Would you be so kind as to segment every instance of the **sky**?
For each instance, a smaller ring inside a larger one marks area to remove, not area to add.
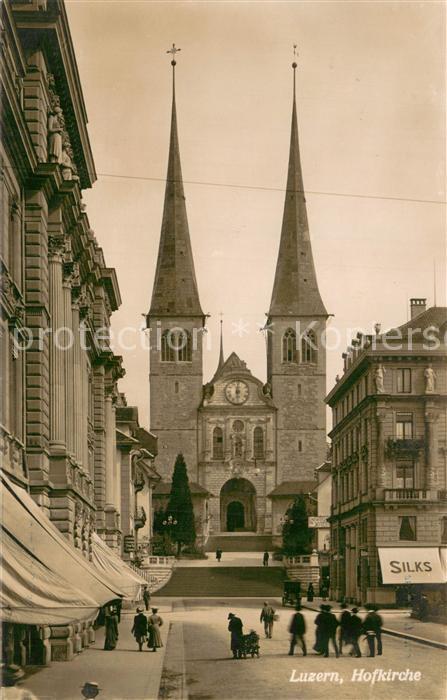
[[[176,92],[181,158],[191,239],[202,309],[209,315],[203,380],[211,377],[217,365],[219,321],[223,313],[225,355],[235,350],[255,375],[265,382],[266,366],[265,340],[259,329],[269,308],[281,229],[291,124],[293,44],[298,45],[297,104],[302,164],[313,251],[321,295],[341,338],[340,345],[327,353],[327,391],[342,368],[341,354],[358,328],[369,332],[377,321],[385,329],[407,321],[409,297],[426,297],[430,304],[446,305],[445,142],[445,6],[442,2],[203,2],[68,0],[66,4],[89,121],[88,129],[99,180],[83,194],[90,221],[109,266],[116,267],[123,303],[112,319],[116,353],[123,355],[126,375],[119,385],[130,405],[138,405],[141,425],[149,425],[148,355],[143,316],[149,309],[160,233],[168,152],[171,102],[171,70],[168,50],[174,42],[179,47]]]

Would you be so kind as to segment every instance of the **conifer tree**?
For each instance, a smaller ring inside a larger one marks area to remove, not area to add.
[[[194,544],[196,537],[194,513],[186,465],[183,455],[180,453],[176,459],[172,481],[172,485],[168,507],[166,512],[168,517],[170,516],[174,524],[170,525],[171,532],[169,533],[172,540],[177,543],[178,551],[179,555],[183,544]]]
[[[284,554],[295,555],[307,554],[311,552],[312,531],[308,528],[308,515],[306,505],[304,498],[300,495],[295,500],[292,506],[287,510],[285,520],[282,531],[283,547]]]

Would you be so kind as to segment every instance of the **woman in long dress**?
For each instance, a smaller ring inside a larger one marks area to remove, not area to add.
[[[107,606],[105,613],[105,639],[104,650],[111,650],[115,649],[117,643],[118,635],[118,619],[115,610],[112,606]]]
[[[156,652],[157,648],[163,647],[162,639],[161,638],[160,627],[162,626],[163,622],[162,618],[158,615],[158,608],[152,608],[152,615],[149,616],[148,621],[148,647],[151,648],[152,646],[152,651]]]

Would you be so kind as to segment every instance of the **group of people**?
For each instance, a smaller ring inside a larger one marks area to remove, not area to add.
[[[382,634],[383,621],[377,610],[377,606],[369,604],[367,614],[363,620],[358,615],[358,608],[353,607],[350,611],[345,603],[341,605],[342,610],[339,619],[331,612],[331,606],[327,604],[321,604],[319,614],[315,617],[316,636],[313,648],[316,653],[327,658],[329,654],[329,648],[331,644],[337,658],[343,654],[343,648],[350,647],[349,654],[356,657],[361,657],[361,652],[359,642],[361,636],[365,635],[368,647],[368,656],[382,655]],[[301,609],[301,605],[297,604],[288,628],[291,636],[290,641],[289,655],[293,655],[298,643],[301,648],[303,656],[307,656],[307,648],[305,639],[306,627],[306,621]],[[228,618],[229,622],[228,627],[231,636],[230,645],[234,658],[242,658],[243,626],[242,620],[233,613],[229,613]],[[271,640],[274,622],[277,618],[275,609],[265,600],[260,615],[260,620],[264,625],[265,637]]]
[[[153,653],[157,651],[157,648],[161,648],[163,645],[161,637],[160,628],[163,624],[163,620],[158,614],[158,608],[154,607],[151,609],[152,613],[148,618],[141,607],[137,607],[131,632],[135,638],[140,652],[143,650],[143,645],[147,642],[147,647],[152,649]]]

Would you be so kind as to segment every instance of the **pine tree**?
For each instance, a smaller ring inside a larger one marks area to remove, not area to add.
[[[167,515],[171,517],[174,523],[171,527],[170,537],[177,544],[179,555],[183,544],[194,544],[196,537],[194,513],[187,471],[187,467],[181,452],[176,459],[172,481],[171,493],[167,510]]]
[[[303,496],[298,496],[291,507],[287,511],[284,525],[282,530],[283,546],[284,553],[288,555],[296,555],[307,554],[311,552],[312,531],[308,528],[308,517],[306,504]]]

